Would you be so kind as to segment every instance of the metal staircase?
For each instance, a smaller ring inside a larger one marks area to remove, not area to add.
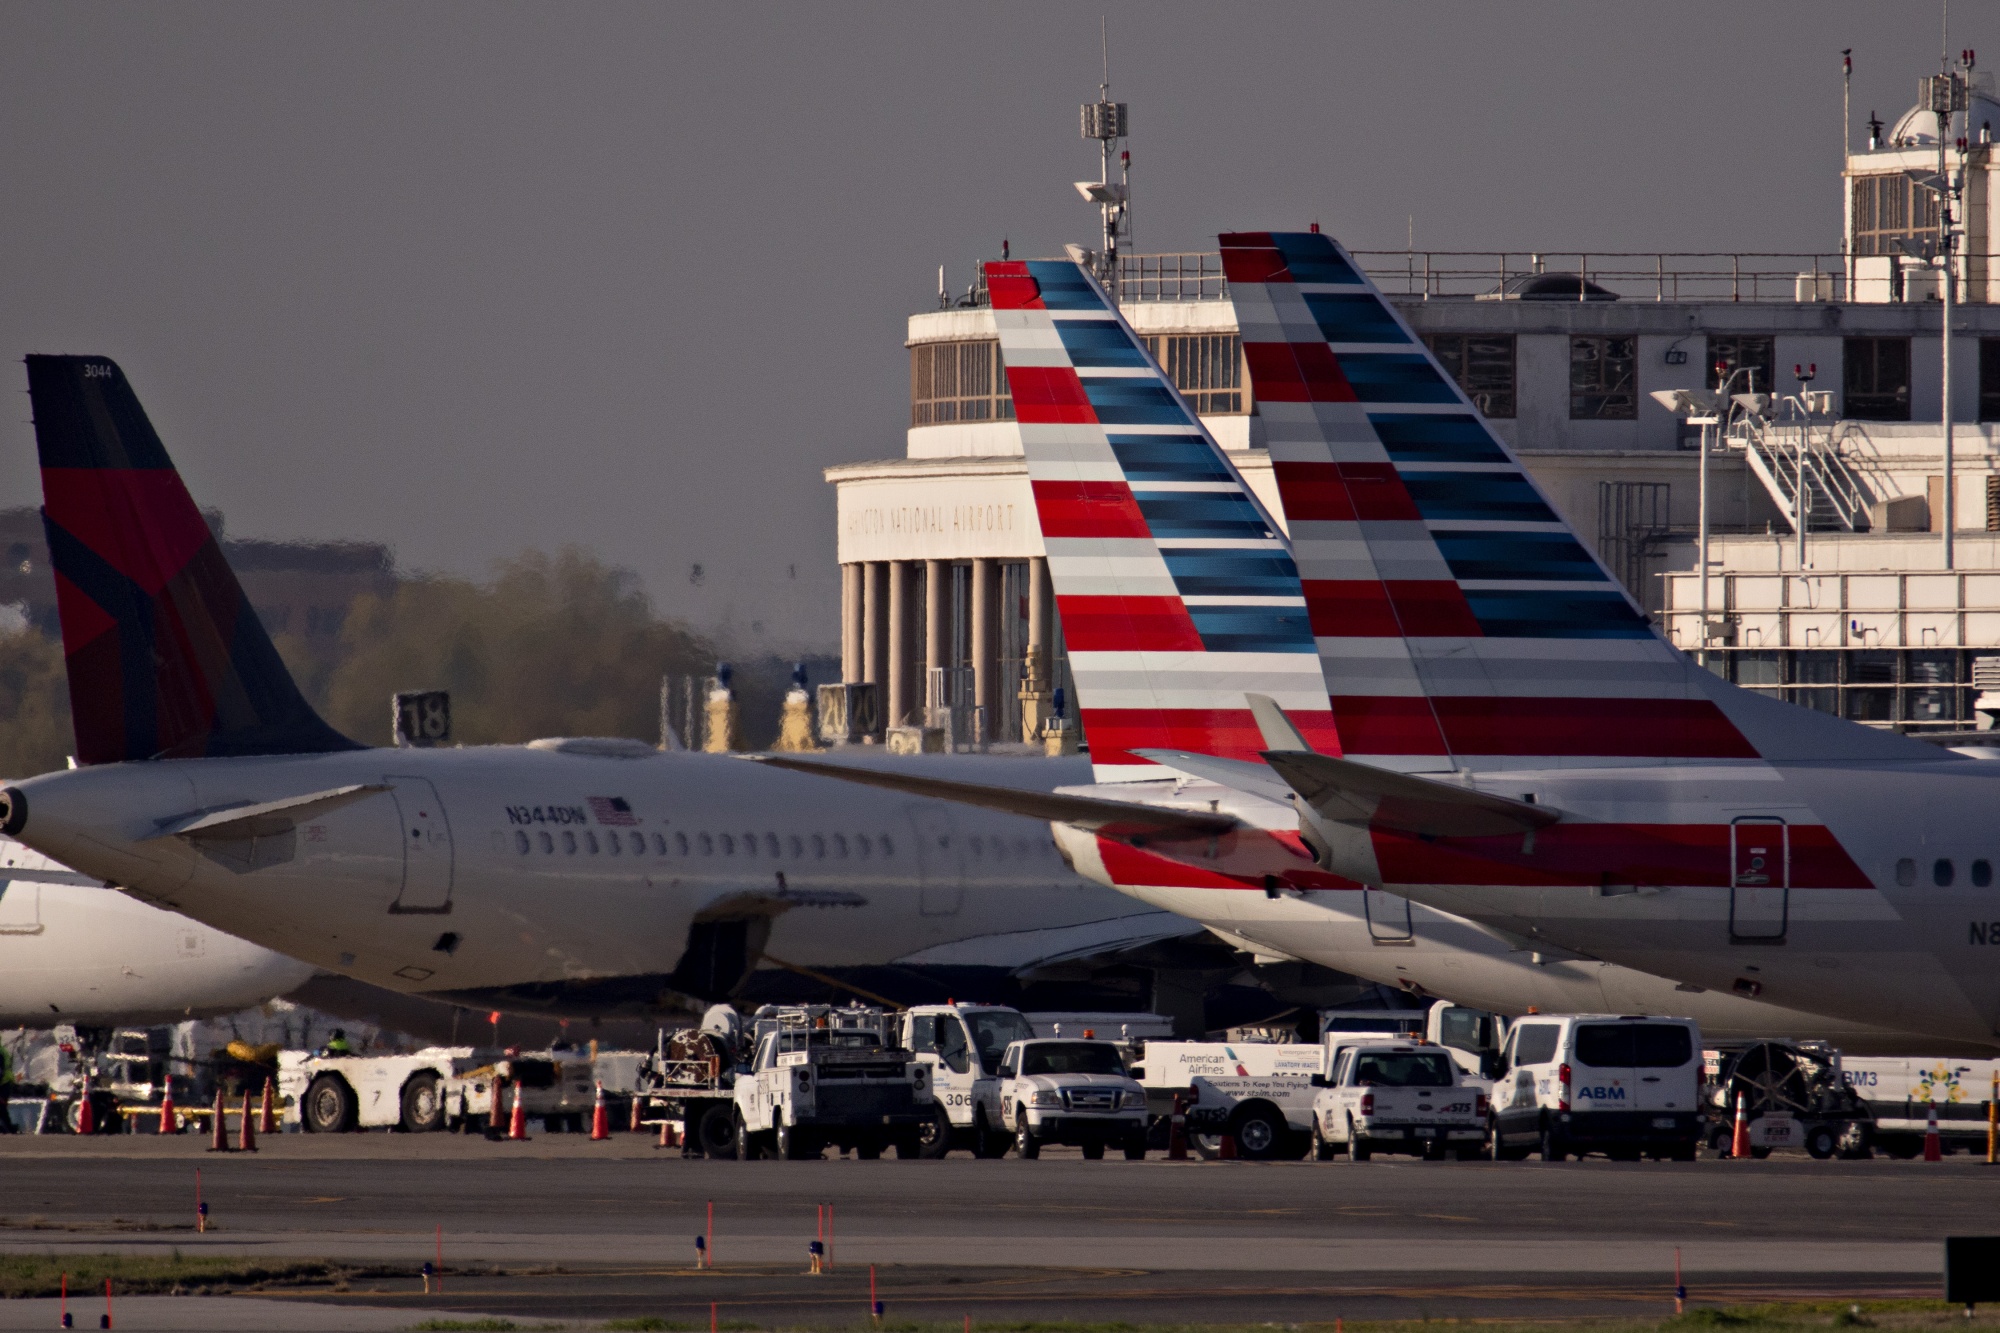
[[[1794,531],[1859,531],[1867,529],[1869,496],[1836,442],[1836,423],[1828,412],[1809,412],[1807,403],[1793,396],[1773,401],[1761,394],[1736,394],[1724,438],[1727,447],[1743,452],[1748,464]]]

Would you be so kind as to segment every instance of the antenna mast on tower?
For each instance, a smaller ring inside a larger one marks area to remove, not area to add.
[[[1112,157],[1114,146],[1126,138],[1128,131],[1127,104],[1111,101],[1108,68],[1108,23],[1100,30],[1103,44],[1103,74],[1098,101],[1081,106],[1082,138],[1099,142],[1101,159],[1099,180],[1074,182],[1081,197],[1100,206],[1102,249],[1093,258],[1097,276],[1109,285],[1115,282],[1119,244],[1130,240],[1129,150],[1119,149],[1119,180],[1112,180]]]

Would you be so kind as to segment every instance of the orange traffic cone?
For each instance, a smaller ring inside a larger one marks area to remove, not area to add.
[[[1176,1095],[1173,1102],[1170,1126],[1168,1153],[1168,1160],[1177,1161],[1184,1161],[1188,1160],[1185,1108],[1181,1097]]]
[[[604,1141],[610,1138],[608,1110],[601,1081],[596,1084],[590,1139],[594,1141]]]
[[[510,1140],[523,1141],[527,1139],[523,1091],[523,1086],[520,1080],[516,1080],[514,1086],[514,1096],[508,1134]]]
[[[630,1112],[629,1132],[637,1134],[642,1131],[642,1113],[641,1100],[635,1091],[631,1099],[629,1108]]]
[[[226,1152],[230,1151],[226,1128],[226,1121],[223,1090],[218,1086],[215,1094],[212,1113],[212,1125],[211,1142],[208,1151],[219,1152]]]
[[[177,1114],[171,1092],[171,1080],[167,1079],[163,1085],[162,1099],[159,1110],[159,1135],[179,1133]]]
[[[1736,1159],[1751,1157],[1751,1148],[1749,1130],[1743,1093],[1739,1089],[1736,1100],[1736,1109],[1729,1157]]]
[[[273,1080],[267,1078],[262,1097],[258,1129],[261,1134],[277,1134],[278,1128]]]
[[[244,1094],[241,1121],[239,1131],[239,1150],[247,1152],[257,1152],[255,1137],[256,1130],[253,1115],[253,1095],[246,1087]]]
[[[1238,1160],[1239,1156],[1237,1143],[1233,1134],[1225,1132],[1221,1136],[1216,1160]]]
[[[87,1073],[83,1076],[81,1087],[81,1099],[78,1110],[77,1133],[84,1136],[93,1135],[96,1131],[96,1119],[89,1077]]]
[[[1928,1121],[1923,1146],[1923,1160],[1927,1162],[1940,1162],[1943,1156],[1936,1105],[1933,1101],[1930,1105]]]

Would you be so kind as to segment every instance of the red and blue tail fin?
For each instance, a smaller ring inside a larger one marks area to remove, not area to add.
[[[1096,283],[1077,264],[1059,260],[988,264],[987,279],[1078,698],[1076,703],[1100,782],[1168,776],[1137,750],[1176,750],[1253,760],[1264,744],[1245,695],[1276,697],[1318,750],[1339,754],[1297,570],[1282,533]]]
[[[32,355],[26,358],[45,502],[43,515],[55,577],[79,764],[184,757],[310,753],[363,748],[330,728],[302,697],[117,364],[104,357]]]
[[[1316,233],[1233,233],[1220,237],[1222,259],[1341,738],[1348,757],[1407,770],[1533,767],[1660,761],[1854,757],[1937,758],[1934,747],[1803,710],[1730,686],[1669,644],[1542,495],[1532,478],[1353,259],[1330,237]]]

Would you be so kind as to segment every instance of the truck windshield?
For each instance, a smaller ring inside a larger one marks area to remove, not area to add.
[[[1439,1052],[1364,1053],[1357,1056],[1354,1081],[1356,1085],[1387,1087],[1453,1087],[1453,1066],[1450,1058]]]
[[[1012,1042],[1033,1039],[1034,1033],[1022,1014],[1011,1010],[975,1010],[964,1015],[970,1027],[983,1069],[988,1074],[996,1073],[1001,1057]]]
[[[1122,1075],[1125,1071],[1116,1048],[1107,1042],[1034,1042],[1024,1048],[1021,1074],[1028,1075],[1073,1074],[1097,1074]]]

